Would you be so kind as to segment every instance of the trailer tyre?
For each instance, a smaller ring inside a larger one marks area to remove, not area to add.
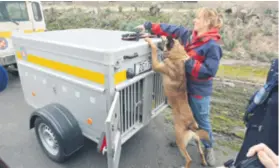
[[[56,131],[47,120],[43,120],[42,118],[38,117],[35,121],[35,129],[37,140],[38,140],[40,145],[43,149],[43,150],[47,155],[49,158],[57,162],[64,162],[66,158],[62,149],[63,149],[63,144],[61,139]]]
[[[3,66],[0,65],[0,92],[1,92],[6,89],[6,88],[8,84],[8,74],[6,70]]]

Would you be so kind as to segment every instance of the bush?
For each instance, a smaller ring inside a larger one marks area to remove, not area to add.
[[[155,16],[150,15],[149,11],[127,12],[123,12],[122,6],[118,11],[113,11],[108,8],[104,10],[99,10],[96,12],[89,9],[88,10],[71,8],[66,10],[59,10],[52,8],[45,11],[46,24],[48,30],[70,29],[77,28],[97,28],[115,30],[133,31],[135,26],[142,24],[146,21],[149,21],[157,23],[167,23],[185,26],[189,28],[193,28],[193,20],[195,16],[194,10],[189,9],[189,12],[182,13],[175,10],[169,13],[165,13],[161,12]],[[244,22],[235,15],[230,15],[226,14],[224,18],[224,25],[220,32],[222,36],[224,54],[224,58],[241,59],[243,58],[248,59],[266,61],[270,61],[270,59],[276,57],[278,53],[277,49],[278,43],[278,25],[274,23],[274,19],[278,11],[267,10],[263,15],[259,21],[255,21],[255,18]]]

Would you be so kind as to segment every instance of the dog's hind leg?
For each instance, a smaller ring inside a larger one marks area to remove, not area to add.
[[[190,168],[190,167],[192,160],[186,149],[187,145],[191,139],[192,137],[191,132],[186,132],[184,128],[186,128],[183,125],[179,124],[175,124],[176,138],[176,142],[181,154],[184,156],[186,162],[185,164],[185,168]]]
[[[186,161],[185,166],[185,168],[190,168],[190,167],[192,160],[186,149],[186,147],[184,143],[183,142],[181,143],[182,142],[177,142],[178,147],[181,153],[184,157]]]
[[[206,162],[204,153],[202,149],[199,136],[197,134],[193,134],[195,135],[193,136],[198,148],[198,152],[199,151],[202,163],[203,166],[207,166],[207,162]]]

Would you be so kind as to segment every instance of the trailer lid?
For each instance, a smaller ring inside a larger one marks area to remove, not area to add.
[[[112,53],[131,48],[134,48],[148,45],[142,38],[138,41],[126,41],[121,39],[122,35],[126,33],[132,33],[125,31],[109,30],[99,29],[83,28],[81,29],[74,29],[60,30],[44,32],[39,33],[27,34],[23,34],[17,35],[17,37],[30,39],[38,41],[51,42],[62,45],[67,46],[76,46],[80,48],[85,48],[91,50],[95,50],[101,52],[110,52]],[[155,38],[154,41],[155,43],[160,41],[160,38]]]

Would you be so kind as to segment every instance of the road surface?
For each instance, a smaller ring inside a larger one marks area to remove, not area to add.
[[[6,161],[10,168],[107,168],[106,157],[96,152],[96,144],[86,139],[86,145],[77,153],[70,158],[70,160],[62,164],[55,163],[48,159],[38,144],[33,130],[28,129],[28,122],[29,116],[33,109],[25,103],[22,91],[19,78],[10,75],[10,82],[8,87],[4,92],[0,93],[0,157]],[[184,159],[180,154],[177,148],[171,147],[168,145],[170,141],[174,141],[174,135],[170,126],[164,122],[164,116],[161,114],[153,121],[123,145],[120,164],[119,168],[177,168],[184,164]],[[192,158],[193,162],[192,168],[201,168],[199,155],[195,146],[189,144],[188,151]],[[221,151],[216,151],[216,155],[218,159],[218,165],[229,158],[234,155],[233,153],[226,157]]]

